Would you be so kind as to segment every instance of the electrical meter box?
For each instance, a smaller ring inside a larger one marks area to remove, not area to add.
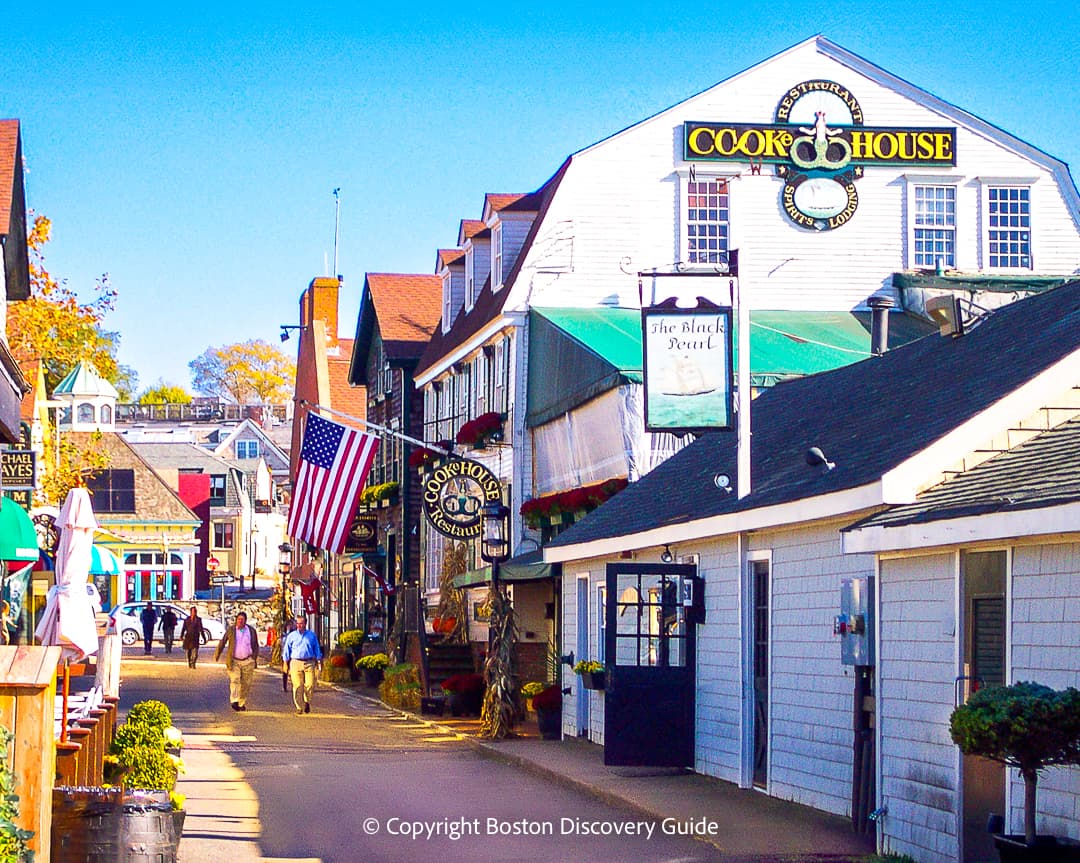
[[[840,613],[834,620],[834,635],[839,636],[841,641],[841,660],[843,665],[860,666],[873,666],[875,662],[874,578],[870,576],[846,578],[841,581]]]

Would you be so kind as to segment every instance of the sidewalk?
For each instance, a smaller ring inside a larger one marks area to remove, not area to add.
[[[602,746],[578,739],[542,740],[534,721],[514,729],[517,736],[500,741],[479,739],[480,719],[403,714],[418,723],[426,723],[443,734],[455,736],[481,754],[577,790],[612,805],[629,808],[662,824],[666,819],[724,852],[729,863],[764,863],[778,860],[820,863],[842,863],[874,852],[873,840],[853,834],[848,820],[701,775],[663,769],[604,767]],[[176,789],[187,796],[187,815],[177,863],[273,863],[261,856],[258,842],[261,832],[258,801],[243,774],[216,744],[242,739],[228,736],[187,734],[183,753],[186,769]],[[335,689],[389,708],[362,684],[333,685]],[[293,858],[290,863],[319,863],[318,858]],[[701,835],[703,823],[712,825],[713,835]]]
[[[661,823],[668,818],[682,824],[704,821],[716,824],[716,835],[698,837],[724,852],[731,863],[762,863],[767,860],[842,861],[863,857],[875,852],[873,838],[853,834],[849,820],[700,774],[658,768],[627,768],[605,767],[602,746],[575,737],[556,741],[542,740],[534,720],[515,727],[515,737],[496,742],[479,738],[480,719],[408,715],[449,733],[459,734],[480,753],[568,787],[574,788],[612,805],[628,807]],[[387,707],[362,685],[348,684],[338,687]]]

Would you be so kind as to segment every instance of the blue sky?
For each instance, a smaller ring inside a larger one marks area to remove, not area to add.
[[[1080,11],[1059,2],[893,5],[809,0],[800,3],[694,4],[380,4],[238,4],[166,6],[131,13],[83,5],[77,14],[49,3],[5,9],[5,71],[0,81],[0,116],[21,119],[29,206],[54,220],[46,266],[81,291],[107,271],[120,299],[106,326],[122,333],[120,361],[137,369],[143,389],[160,379],[190,387],[187,363],[208,347],[257,337],[276,343],[280,324],[296,322],[298,297],[311,278],[333,270],[334,188],[341,189],[339,265],[346,286],[341,305],[341,335],[353,335],[364,272],[433,272],[436,248],[454,245],[459,219],[479,217],[485,192],[527,192],[541,185],[568,155],[818,33],[1080,169]]]

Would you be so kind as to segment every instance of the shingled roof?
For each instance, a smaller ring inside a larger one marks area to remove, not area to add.
[[[435,364],[454,348],[466,341],[499,315],[510,292],[505,287],[496,293],[492,291],[489,278],[479,293],[471,310],[460,312],[449,330],[445,333],[437,326],[417,365],[417,373],[423,372]],[[536,210],[537,214],[523,243],[521,251],[509,273],[504,278],[504,285],[512,285],[527,255],[528,250],[540,227],[547,209],[570,163],[568,158],[555,174],[539,190],[524,197],[529,207]],[[440,257],[447,250],[439,250]],[[444,258],[447,264],[451,263],[450,259]]]
[[[917,503],[892,507],[843,529],[844,532],[866,527],[892,527],[979,515],[1044,507],[1080,501],[1080,417],[1065,422],[919,495]]]
[[[716,488],[714,476],[727,473],[736,485],[736,433],[715,431],[701,437],[556,538],[548,549],[631,535],[661,527],[814,498],[876,483],[886,474],[1080,349],[1080,280],[1060,287],[998,309],[965,335],[955,338],[933,334],[894,350],[839,369],[781,383],[755,398],[752,409],[752,492],[742,499]],[[804,453],[816,445],[836,466],[831,470],[807,465]]]
[[[389,360],[400,362],[415,361],[422,354],[438,324],[441,314],[442,280],[436,275],[376,273],[368,273],[366,277],[348,379],[354,385],[365,384],[368,355],[377,325],[382,340],[385,354]]]

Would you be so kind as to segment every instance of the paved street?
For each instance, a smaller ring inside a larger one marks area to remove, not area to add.
[[[183,781],[191,802],[180,853],[185,861],[220,859],[238,863],[255,848],[231,837],[254,839],[263,858],[317,859],[330,863],[435,859],[445,862],[470,860],[719,861],[722,853],[700,841],[664,834],[662,823],[484,757],[459,736],[402,716],[357,695],[320,686],[310,716],[295,716],[278,673],[260,672],[246,713],[229,710],[224,666],[211,661],[206,647],[196,670],[189,669],[180,650],[168,656],[157,646],[153,657],[143,657],[141,648],[125,649],[121,710],[144,698],[159,698],[171,706],[175,723],[189,737],[188,761],[206,765],[206,758],[221,758],[220,783]],[[598,835],[598,831],[633,831],[641,835]],[[198,843],[200,857],[190,855],[192,844]]]

